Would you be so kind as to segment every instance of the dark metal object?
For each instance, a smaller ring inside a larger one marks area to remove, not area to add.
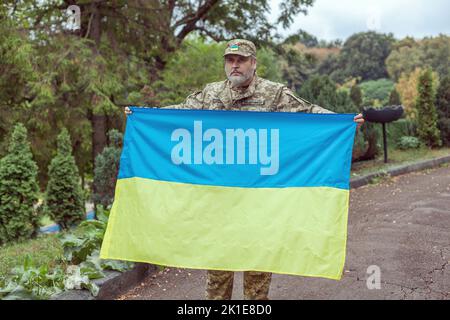
[[[404,108],[401,106],[387,106],[381,109],[376,109],[372,107],[367,107],[363,108],[363,117],[366,121],[371,122],[378,123],[382,123],[383,131],[384,158],[384,162],[386,163],[388,162],[387,153],[386,125],[386,123],[392,122],[399,119],[403,114]]]

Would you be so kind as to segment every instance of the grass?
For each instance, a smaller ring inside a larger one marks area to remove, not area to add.
[[[424,147],[417,149],[404,150],[394,149],[388,149],[388,163],[384,164],[384,155],[383,151],[373,160],[358,162],[352,164],[351,177],[356,177],[376,172],[390,169],[396,167],[421,161],[450,155],[450,148],[432,149]]]
[[[20,243],[8,244],[0,247],[0,277],[7,275],[10,270],[15,267],[23,264],[25,258],[28,254],[37,266],[46,265],[51,268],[55,266],[58,262],[63,253],[62,247],[58,239],[56,234],[45,234],[37,237],[37,238],[26,241]]]

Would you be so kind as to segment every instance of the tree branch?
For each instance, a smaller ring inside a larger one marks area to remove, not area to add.
[[[222,36],[215,35],[215,34],[203,27],[196,26],[194,30],[198,30],[202,32],[208,36],[212,39],[217,42],[219,42],[227,40],[227,39]]]
[[[196,29],[196,23],[207,15],[207,14],[211,9],[219,0],[207,0],[203,5],[199,7],[198,11],[194,14],[192,18],[188,19],[185,18],[180,21],[184,21],[185,26],[183,28],[176,37],[177,43],[180,44],[185,37],[191,32]],[[180,24],[176,23],[175,26]]]

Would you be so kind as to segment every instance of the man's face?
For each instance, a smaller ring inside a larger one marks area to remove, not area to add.
[[[225,72],[229,81],[231,82],[233,87],[237,87],[249,85],[254,75],[256,68],[256,59],[252,57],[246,57],[238,55],[231,54],[225,56]]]

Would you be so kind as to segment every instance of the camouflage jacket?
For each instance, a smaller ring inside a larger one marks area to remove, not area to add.
[[[313,104],[303,99],[296,97],[289,88],[282,84],[274,82],[255,76],[249,86],[245,89],[233,88],[228,80],[207,84],[203,90],[195,92],[187,97],[185,101],[181,104],[168,106],[163,108],[183,109],[230,110],[255,111],[271,111],[321,113],[332,113],[332,112],[319,106]]]

